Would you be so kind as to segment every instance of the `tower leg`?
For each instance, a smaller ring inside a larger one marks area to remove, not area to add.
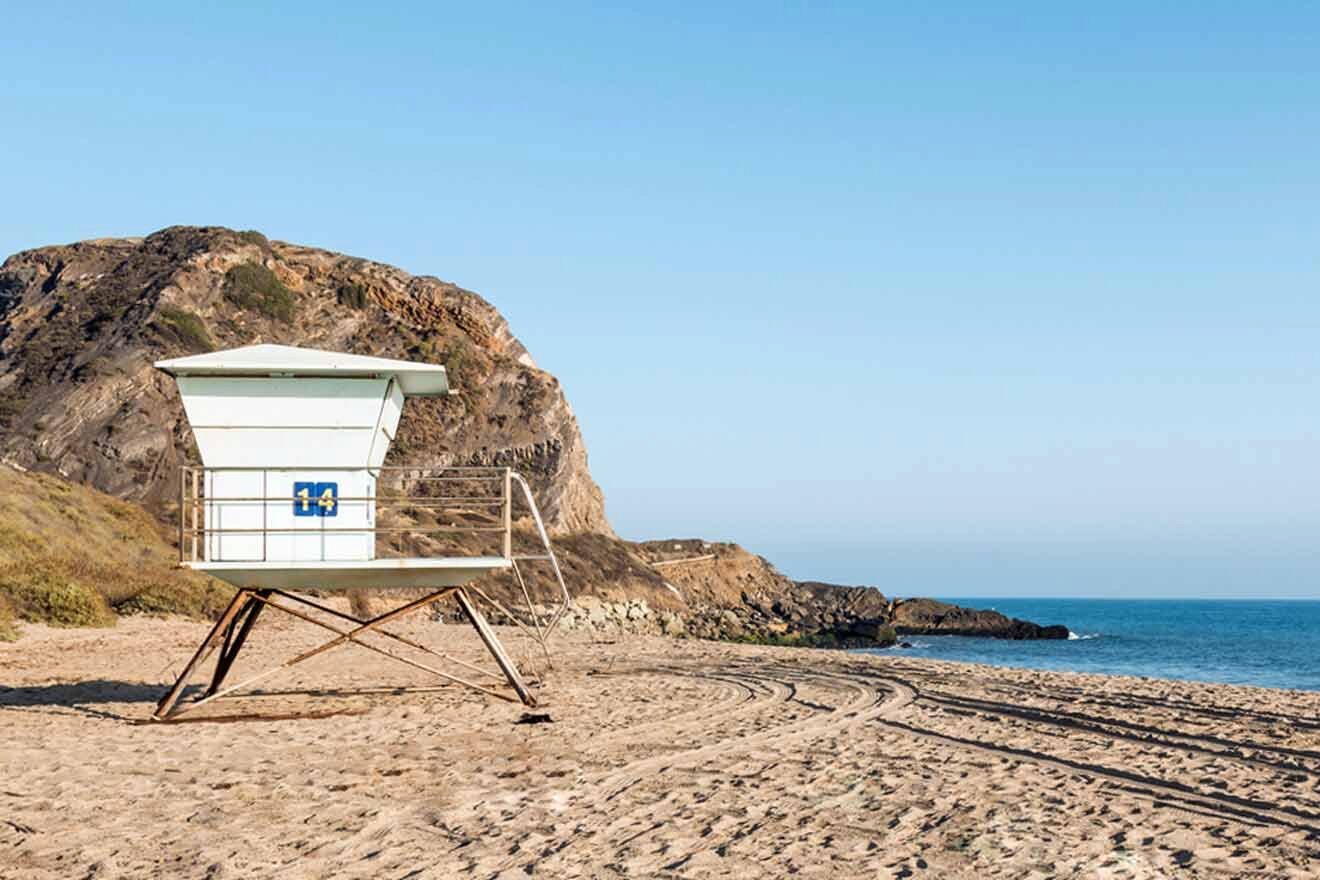
[[[379,629],[383,624],[417,610],[451,592],[521,702],[534,707],[537,702],[486,620],[462,588],[448,587],[367,621],[359,621],[352,617],[279,590],[239,590],[166,696],[158,704],[153,716],[157,720],[165,720],[247,687],[273,674],[340,646],[350,643],[489,695],[511,701],[513,697],[360,640],[361,635],[374,632],[441,658],[458,662],[401,636]],[[276,666],[251,676],[239,683],[225,687],[224,683],[260,612],[266,605],[333,632],[337,637]],[[189,679],[218,646],[220,655],[206,693],[180,707],[179,701]],[[271,600],[276,594],[293,601],[307,604],[358,624],[354,629],[343,630],[289,606]],[[483,671],[463,661],[463,666]]]
[[[206,692],[206,696],[213,694],[222,686],[241,648],[246,640],[265,604],[262,600],[269,596],[270,590],[257,591],[255,596],[249,599],[240,614],[231,621],[211,682]],[[238,632],[232,633],[236,626]]]
[[[210,654],[220,642],[228,628],[249,600],[249,593],[245,590],[239,590],[217,622],[206,639],[197,650],[171,689],[158,704],[153,717],[160,721],[168,716],[184,690],[188,680],[199,666]]]
[[[511,686],[525,705],[536,706],[536,699],[527,688],[514,664],[507,655],[502,646],[484,618],[470,600],[465,590],[460,588],[455,591],[455,597],[462,611],[477,631],[483,642],[494,658]]]

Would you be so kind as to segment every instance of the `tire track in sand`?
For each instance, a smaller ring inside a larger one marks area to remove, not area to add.
[[[898,680],[875,679],[873,683],[846,674],[810,671],[789,667],[780,668],[762,665],[754,672],[725,668],[718,670],[721,677],[762,684],[781,698],[773,702],[782,703],[795,696],[798,683],[809,683],[851,692],[851,699],[842,705],[823,709],[798,701],[814,712],[808,718],[781,725],[772,725],[748,735],[719,738],[698,747],[636,760],[621,767],[596,783],[601,786],[622,782],[680,763],[699,764],[709,757],[729,754],[731,750],[744,750],[773,740],[778,746],[829,733],[833,728],[893,714],[915,699],[915,690]],[[678,673],[703,677],[707,673],[675,669]],[[789,676],[789,681],[767,675],[767,671]],[[707,721],[720,719],[708,717]]]
[[[960,736],[914,725],[890,718],[878,718],[875,722],[915,737],[1021,761],[1099,780],[1127,793],[1152,800],[1159,806],[1243,823],[1290,828],[1320,837],[1320,815],[1285,805],[1267,802],[1216,792],[1206,792],[1184,783],[1152,777],[1132,771],[1090,762],[1085,762],[1034,750],[977,738]],[[914,693],[914,703],[919,704],[927,698],[915,686],[908,685]]]
[[[614,800],[649,777],[661,775],[681,765],[697,767],[715,757],[725,758],[772,744],[775,751],[782,751],[802,741],[838,734],[869,721],[891,717],[913,701],[916,691],[901,681],[854,676],[846,672],[804,670],[792,666],[736,664],[713,667],[672,665],[636,669],[632,674],[684,676],[738,683],[750,692],[768,695],[720,712],[695,711],[684,716],[703,713],[704,745],[637,759],[613,770],[579,781],[577,802],[592,804],[593,821],[577,822],[570,834],[557,836],[540,847],[542,855],[532,858],[526,866],[529,871],[545,868],[579,840],[586,840],[617,830],[631,832],[612,846],[620,848],[658,825],[632,832],[637,814],[650,810],[652,805],[646,801],[622,810]],[[777,708],[795,698],[801,685],[817,687],[846,694],[846,699],[836,707],[796,700],[811,712],[808,717],[782,724],[774,723]],[[751,733],[732,736],[721,735],[719,726],[731,716],[740,716],[754,710],[770,710],[766,719]],[[653,722],[611,734],[617,738],[658,726]],[[502,872],[528,856],[525,852],[508,860],[496,873]]]
[[[879,723],[917,737],[1018,760],[1100,780],[1127,793],[1154,801],[1158,806],[1231,821],[1299,830],[1320,838],[1320,813],[1293,806],[1215,791],[1206,791],[1186,783],[1154,777],[1127,769],[1071,759],[1043,751],[1004,744],[982,737],[960,735],[881,718]],[[1028,723],[1066,729],[1089,719],[1088,732],[1119,742],[1136,738],[1102,728],[1114,720],[1071,711],[1009,705],[937,691],[924,691],[907,679],[875,673],[879,680],[900,682],[912,690],[915,704],[945,705],[960,704],[989,716],[1011,717]],[[1193,747],[1177,740],[1196,738],[1162,731],[1168,741],[1145,741],[1143,745],[1179,748],[1249,765],[1261,762],[1233,752]],[[1269,747],[1244,741],[1235,745],[1242,749],[1260,748],[1269,752]],[[1301,750],[1273,749],[1277,752],[1301,754]],[[922,672],[907,667],[903,672]],[[1220,737],[1217,742],[1230,744]]]
[[[621,678],[647,677],[652,678],[664,678],[680,675],[696,680],[717,684],[716,690],[725,694],[724,698],[678,714],[609,731],[593,738],[590,744],[593,748],[612,744],[622,739],[643,740],[652,730],[665,729],[672,735],[673,728],[678,727],[680,732],[692,727],[698,730],[716,720],[724,721],[765,707],[765,697],[784,696],[772,688],[756,687],[740,679],[716,674],[704,675],[676,667],[648,666],[596,674],[602,677]]]

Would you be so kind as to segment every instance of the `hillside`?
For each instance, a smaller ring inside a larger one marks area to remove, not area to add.
[[[117,613],[172,612],[201,616],[216,615],[229,600],[233,590],[217,581],[175,567],[177,552],[163,537],[160,525],[142,507],[51,476],[23,472],[10,466],[0,466],[0,639],[16,636],[15,617],[68,626],[112,626]]]
[[[584,441],[559,381],[539,368],[496,309],[478,295],[433,277],[417,276],[379,263],[218,227],[172,227],[139,239],[104,239],[24,251],[0,264],[0,460],[29,472],[52,511],[45,521],[25,520],[21,508],[11,509],[10,545],[28,548],[8,561],[10,583],[0,591],[28,619],[61,619],[35,599],[22,577],[78,593],[88,622],[108,622],[112,611],[150,607],[149,598],[173,590],[170,609],[205,614],[213,586],[164,572],[168,546],[149,522],[177,523],[179,467],[198,458],[173,380],[151,367],[156,359],[266,342],[443,363],[460,395],[408,401],[387,465],[511,465],[530,479],[573,592],[584,599],[567,624],[723,638],[830,644],[876,643],[903,632],[965,632],[1014,638],[1061,638],[1067,629],[1046,629],[989,612],[886,599],[877,589],[794,582],[740,547],[693,540],[632,543],[617,539],[606,518],[602,493],[590,475]],[[135,524],[108,555],[98,547],[48,538],[79,519],[85,507]],[[71,514],[59,502],[59,483],[36,475],[51,475],[135,504],[117,507],[102,495],[78,495]],[[138,580],[124,557],[135,551],[157,559]],[[202,590],[198,602],[179,601],[178,590]]]

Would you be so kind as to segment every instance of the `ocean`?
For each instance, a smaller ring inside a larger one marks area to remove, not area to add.
[[[986,608],[1042,624],[1064,623],[1074,635],[1067,641],[1012,641],[951,636],[907,636],[911,649],[885,649],[876,652],[991,664],[999,666],[1142,676],[1320,691],[1320,601],[1127,600],[1005,598],[949,598],[943,600],[973,608]]]

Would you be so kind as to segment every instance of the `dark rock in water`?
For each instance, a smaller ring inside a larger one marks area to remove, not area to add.
[[[1068,627],[1060,625],[1044,626],[1030,622],[1008,617],[996,611],[965,608],[929,599],[898,600],[894,603],[892,621],[896,630],[901,634],[984,636],[1012,640],[1062,639],[1068,638]]]
[[[908,649],[913,648],[913,644],[909,642],[904,641],[898,643],[897,647],[901,649]]]

